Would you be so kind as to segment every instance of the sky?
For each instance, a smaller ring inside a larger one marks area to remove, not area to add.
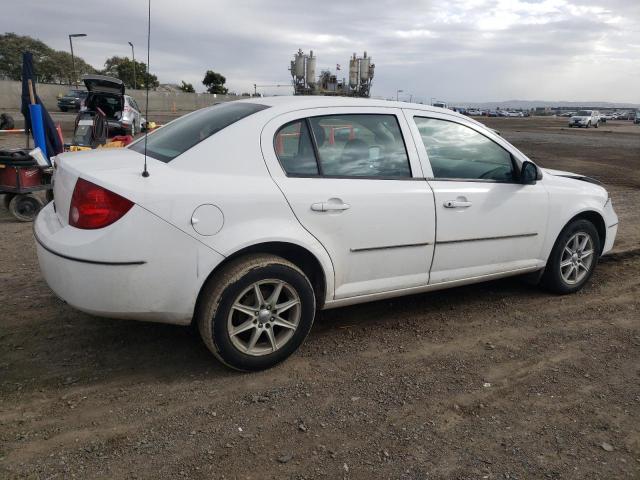
[[[253,85],[290,84],[289,63],[298,48],[316,53],[318,66],[334,70],[339,63],[346,77],[349,56],[367,51],[376,65],[372,96],[394,99],[398,89],[400,99],[428,102],[433,98],[451,102],[482,102],[508,100],[602,101],[640,103],[640,0],[352,0],[309,2],[286,0],[152,0],[150,67],[162,83],[190,82],[200,92],[205,71],[211,69],[226,76],[228,88],[239,93],[253,90]],[[69,33],[88,33],[87,37],[74,40],[74,52],[99,69],[107,57],[131,55],[128,40],[135,44],[136,59],[146,61],[147,2],[143,0],[58,0],[24,0],[3,2],[0,31],[37,37],[56,49],[69,50]],[[259,88],[266,94],[291,94],[292,88]]]

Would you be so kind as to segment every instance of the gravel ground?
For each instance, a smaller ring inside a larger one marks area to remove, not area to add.
[[[30,225],[16,222],[0,209],[0,292],[0,478],[144,478],[261,479],[265,478],[520,479],[640,479],[640,234],[640,130],[621,122],[596,130],[567,130],[560,119],[486,119],[540,165],[594,175],[609,185],[621,223],[615,254],[602,260],[590,284],[576,296],[553,296],[513,279],[322,312],[301,352],[273,370],[254,374],[238,374],[219,366],[190,328],[101,319],[77,312],[53,296],[38,272]]]

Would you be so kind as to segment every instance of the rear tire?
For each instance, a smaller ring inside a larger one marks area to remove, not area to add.
[[[567,294],[579,291],[588,282],[596,267],[601,249],[599,236],[595,227],[590,221],[583,219],[578,219],[573,221],[564,228],[557,239],[550,255],[541,281],[541,285],[552,292],[560,294]]]
[[[24,222],[29,222],[33,221],[40,210],[43,206],[42,201],[38,198],[32,195],[22,194],[18,194],[12,198],[9,204],[9,212],[18,220]]]
[[[231,262],[206,282],[201,293],[195,317],[201,337],[209,350],[225,365],[239,371],[256,371],[270,368],[284,360],[297,350],[310,332],[315,316],[315,295],[309,279],[296,265],[278,256],[265,254],[256,254],[239,258]]]

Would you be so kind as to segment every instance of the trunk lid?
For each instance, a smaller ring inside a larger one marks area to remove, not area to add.
[[[83,81],[89,93],[97,92],[124,95],[125,91],[125,87],[123,82],[117,78],[99,75],[83,75]]]

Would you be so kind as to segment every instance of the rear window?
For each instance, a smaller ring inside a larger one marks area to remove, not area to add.
[[[147,155],[163,162],[169,162],[192,147],[230,125],[248,116],[268,108],[264,105],[240,102],[220,103],[212,107],[200,110],[179,119],[149,134],[147,141]],[[144,153],[144,137],[128,147],[137,152]]]

